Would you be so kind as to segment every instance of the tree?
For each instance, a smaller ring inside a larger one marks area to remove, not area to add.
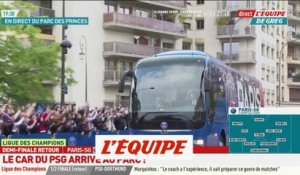
[[[228,25],[230,22],[230,17],[226,16],[219,16],[215,18],[215,24],[219,26],[221,26]]]
[[[60,48],[59,43],[47,44],[42,40],[35,37],[42,31],[38,28],[30,25],[0,25],[0,100],[11,99],[16,104],[27,102],[46,100],[52,100],[53,97],[50,89],[46,88],[43,84],[43,81],[50,81],[56,84],[58,84],[60,80],[60,69],[59,65],[60,61]],[[9,4],[0,3],[0,10],[19,9],[18,17],[26,17],[29,11],[35,10],[36,8],[33,4],[22,1],[16,1]],[[75,82],[72,76],[72,70],[68,69],[69,74],[67,74],[67,82],[70,84]]]

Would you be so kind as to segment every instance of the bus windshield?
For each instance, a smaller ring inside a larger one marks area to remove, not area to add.
[[[198,101],[204,100],[200,96],[201,92],[200,88],[202,73],[204,69],[204,61],[197,59],[181,59],[181,61],[171,59],[169,60],[164,60],[157,62],[155,61],[139,65],[136,71],[136,80],[137,78],[136,86],[133,90],[132,112],[140,111],[141,112],[192,112],[199,109],[203,103]]]
[[[135,74],[136,77],[132,86],[131,103],[131,110],[132,116],[129,123],[131,128],[136,129],[144,129],[159,130],[161,122],[168,122],[168,129],[191,129],[202,128],[205,123],[205,119],[203,89],[201,85],[203,79],[204,65],[205,65],[204,61],[194,57],[189,57],[187,58],[160,58],[159,61],[155,60],[145,61],[138,65]]]

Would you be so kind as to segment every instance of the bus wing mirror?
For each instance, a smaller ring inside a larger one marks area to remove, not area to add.
[[[124,91],[125,83],[126,78],[129,77],[133,78],[134,77],[134,73],[131,71],[124,71],[122,74],[121,78],[119,82],[119,90],[117,90],[121,93],[125,92]]]

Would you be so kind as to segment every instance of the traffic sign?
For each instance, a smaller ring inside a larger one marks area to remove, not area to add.
[[[63,85],[61,88],[61,93],[64,94],[68,94],[68,86],[67,85]]]

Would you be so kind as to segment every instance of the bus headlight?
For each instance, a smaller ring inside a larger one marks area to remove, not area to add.
[[[198,145],[203,146],[204,144],[204,140],[202,139],[197,139],[199,140],[194,140],[193,143],[194,145]]]

